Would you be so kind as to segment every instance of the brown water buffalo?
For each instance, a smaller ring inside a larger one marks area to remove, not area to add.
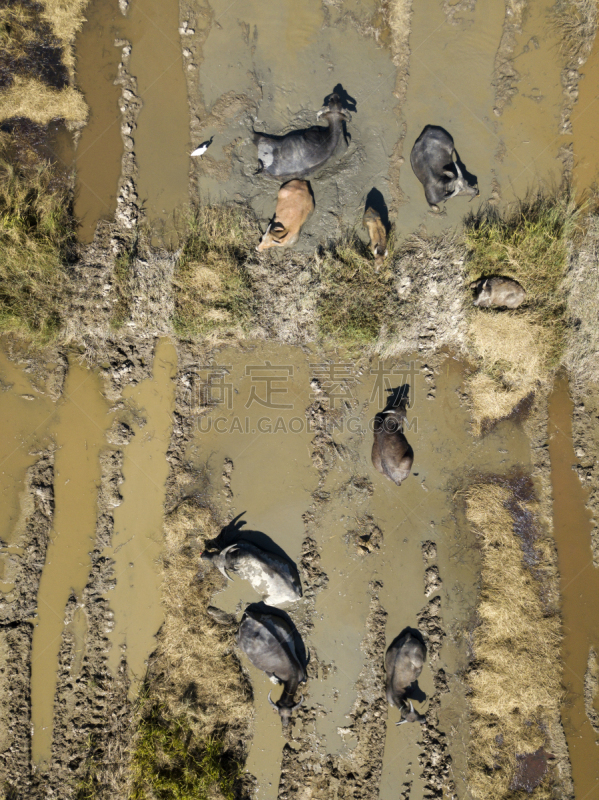
[[[324,118],[329,126],[313,126],[307,129],[297,130],[282,136],[254,132],[254,142],[258,148],[259,173],[263,171],[273,176],[281,178],[302,177],[309,175],[321,166],[332,156],[343,133],[343,124],[351,119],[349,112],[344,109],[338,94],[332,94],[327,105],[318,112],[317,119]]]
[[[282,247],[291,246],[297,242],[302,227],[314,208],[314,204],[308,182],[301,180],[292,180],[280,187],[275,214],[260,242],[256,249],[260,252],[271,247],[277,246]]]
[[[412,467],[414,455],[413,450],[403,433],[403,425],[406,418],[404,401],[400,406],[387,409],[377,414],[374,421],[374,438],[371,457],[373,465],[379,472],[393,481],[399,486],[409,475]]]
[[[472,198],[479,194],[478,188],[469,184],[463,175],[458,162],[453,139],[449,133],[439,126],[427,125],[422,132],[412,148],[410,159],[413,170],[416,176],[424,186],[425,196],[432,210],[436,212],[440,211],[438,204],[458,195],[469,194]]]
[[[378,212],[371,207],[368,207],[363,217],[363,225],[368,231],[370,239],[370,249],[374,256],[375,270],[378,272],[388,254],[387,247],[387,235],[385,227]]]
[[[400,709],[402,719],[397,725],[407,722],[423,722],[426,717],[416,712],[411,701],[406,697],[406,693],[419,676],[426,658],[426,648],[422,641],[408,631],[396,637],[388,648],[385,658],[385,665],[387,677],[386,696],[389,704]]]
[[[475,281],[470,284],[470,289],[474,290],[474,298],[473,302],[475,306],[483,308],[494,307],[503,307],[513,309],[519,307],[526,297],[526,292],[518,282],[512,279],[498,276],[482,278]]]

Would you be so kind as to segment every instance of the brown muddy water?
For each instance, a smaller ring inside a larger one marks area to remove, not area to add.
[[[169,468],[166,456],[171,434],[174,403],[174,389],[173,378],[176,373],[177,357],[173,346],[166,338],[158,341],[155,352],[152,377],[124,390],[123,397],[131,412],[131,422],[135,435],[124,449],[123,482],[120,488],[123,500],[114,513],[114,533],[112,545],[104,554],[114,560],[116,585],[109,598],[114,617],[114,628],[111,634],[112,645],[108,665],[116,673],[124,645],[131,679],[131,693],[134,697],[145,674],[147,658],[155,647],[155,636],[163,620],[160,589],[161,577],[159,562],[162,544],[162,528],[167,476]]]
[[[32,762],[36,764],[49,760],[51,754],[52,726],[58,652],[64,625],[65,606],[72,593],[79,599],[88,578],[91,563],[89,554],[95,538],[97,511],[97,493],[100,480],[99,452],[106,445],[105,434],[111,420],[108,403],[103,397],[98,376],[71,359],[65,387],[49,429],[56,445],[54,490],[55,494],[55,511],[53,527],[39,586],[36,623],[33,634],[31,665],[32,745]],[[79,652],[83,645],[78,641]]]
[[[128,39],[132,45],[130,69],[137,82],[139,96],[143,104],[139,117],[139,126],[133,134],[135,154],[139,171],[137,191],[150,222],[172,229],[174,211],[188,203],[189,139],[189,121],[179,32],[179,10],[177,0],[131,0],[126,19],[119,11],[116,0],[92,0],[86,11],[87,20],[76,42],[78,84],[91,110],[90,120],[83,132],[76,150],[77,190],[75,213],[82,221],[79,238],[86,243],[92,240],[98,220],[114,214],[123,147],[121,136],[121,116],[117,105],[121,92],[114,84],[121,52],[115,45],[115,40]]]
[[[0,349],[0,411],[3,421],[3,434],[0,438],[0,539],[1,543],[0,562],[2,569],[0,576],[0,588],[7,592],[11,584],[6,581],[10,551],[13,546],[14,527],[20,512],[20,495],[23,490],[26,471],[36,460],[33,452],[46,448],[52,440],[47,430],[55,407],[50,397],[40,391],[40,387]]]
[[[599,37],[596,36],[590,56],[581,70],[583,76],[579,84],[579,98],[572,115],[572,121],[574,140],[574,184],[581,195],[599,180],[599,129],[597,122],[599,111]]]
[[[87,243],[92,241],[98,220],[102,218],[112,218],[116,207],[116,196],[121,167],[121,157],[123,146],[120,130],[120,112],[118,106],[120,88],[114,85],[120,53],[114,44],[122,19],[115,0],[93,0],[84,10],[87,20],[77,38],[75,44],[77,63],[77,83],[90,109],[89,121],[82,132],[75,153],[75,163],[77,179],[77,190],[75,204],[75,214],[81,223],[78,234],[80,240]]]
[[[482,440],[471,437],[469,414],[460,404],[463,376],[461,365],[449,357],[443,364],[437,380],[437,398],[426,399],[431,387],[423,378],[417,356],[406,359],[404,367],[394,362],[366,362],[355,368],[340,356],[267,345],[245,351],[222,349],[215,364],[197,367],[205,386],[212,374],[214,411],[198,419],[198,432],[187,456],[199,467],[207,464],[215,496],[226,519],[243,513],[247,529],[265,534],[297,562],[305,534],[302,516],[312,505],[319,476],[309,455],[314,434],[306,429],[304,412],[315,398],[309,382],[317,376],[326,393],[328,362],[344,363],[350,371],[331,394],[338,408],[347,403],[342,426],[333,433],[338,455],[318,494],[322,499],[316,535],[328,586],[316,595],[314,612],[307,597],[286,609],[301,630],[310,630],[305,640],[319,673],[302,688],[307,708],[315,710],[315,721],[306,734],[296,722],[291,747],[325,755],[348,756],[359,743],[348,734],[349,714],[357,698],[360,674],[369,667],[363,648],[372,582],[380,583],[379,598],[387,613],[386,643],[380,642],[381,652],[406,625],[418,626],[417,616],[435,594],[440,596],[445,630],[457,630],[466,623],[475,603],[478,566],[475,549],[454,517],[453,494],[472,471],[504,472],[516,466],[530,468],[529,444],[520,426],[508,422]],[[400,489],[374,471],[370,462],[372,436],[367,423],[385,403],[386,392],[379,368],[395,370],[394,385],[404,382],[400,372],[412,384],[413,400],[408,437],[416,453],[413,474]],[[281,754],[284,741],[279,720],[266,700],[273,685],[244,659],[255,693],[255,731],[246,768],[257,778],[259,800],[274,800],[278,794]],[[392,800],[409,772],[413,798],[422,797],[425,790],[418,759],[422,751],[419,726],[395,727],[399,712],[390,710],[380,793],[382,800]],[[451,739],[454,779],[465,790],[467,743],[467,719],[462,693],[452,684],[454,691],[442,697],[441,730],[460,732]],[[426,666],[418,682],[428,699],[433,692],[433,671],[442,666],[450,676],[467,663],[464,643],[458,637],[447,638],[438,658]],[[215,604],[240,616],[246,604],[258,599],[246,582],[235,580],[213,599]],[[423,541],[434,541],[442,584],[428,599],[424,591]],[[382,538],[369,555],[360,554],[354,536],[365,520],[379,527]],[[268,376],[276,376],[278,393],[268,397]]]
[[[599,797],[599,750],[597,738],[585,711],[584,681],[590,647],[596,647],[599,640],[599,573],[593,566],[591,547],[591,514],[585,507],[588,497],[573,467],[577,462],[572,443],[572,404],[566,377],[557,380],[549,402],[549,444],[552,474],[554,530],[558,553],[562,600],[564,673],[563,681],[567,691],[562,710],[562,717],[568,745],[577,800],[593,800]]]

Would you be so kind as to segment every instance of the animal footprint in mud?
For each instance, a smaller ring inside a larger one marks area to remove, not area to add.
[[[201,555],[202,559],[210,561],[216,566],[227,580],[232,580],[227,571],[233,572],[243,579],[247,580],[266,602],[276,605],[287,602],[294,602],[302,597],[302,589],[298,571],[294,563],[275,553],[266,550],[248,541],[240,540],[220,550],[204,551]]]
[[[432,566],[425,570],[424,579],[425,588],[424,592],[426,597],[429,597],[440,589],[442,585],[442,579],[441,581],[439,570],[437,566]]]

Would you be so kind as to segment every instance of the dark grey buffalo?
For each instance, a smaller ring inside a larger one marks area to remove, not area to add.
[[[526,296],[526,292],[518,282],[512,279],[498,276],[481,278],[471,283],[470,287],[474,292],[474,298],[473,302],[475,306],[483,308],[494,307],[503,307],[513,309],[521,305]]]
[[[265,672],[274,683],[283,683],[283,691],[277,703],[272,701],[270,692],[268,696],[269,701],[278,712],[284,727],[289,723],[293,711],[297,710],[303,702],[303,695],[297,703],[295,697],[299,684],[305,682],[307,678],[305,670],[296,651],[293,628],[285,619],[277,615],[251,609],[246,609],[237,634],[237,643],[255,667]]]
[[[328,123],[328,127],[314,126],[307,129],[297,130],[282,136],[254,132],[254,140],[258,150],[259,172],[263,171],[278,178],[299,178],[307,176],[325,163],[334,152],[343,133],[343,123],[351,119],[349,112],[343,108],[338,95],[333,94],[328,103],[317,115],[317,119],[324,118]]]
[[[301,583],[297,569],[291,561],[275,553],[266,550],[248,541],[240,540],[219,551],[203,551],[201,558],[212,562],[228,580],[232,580],[227,571],[233,572],[241,578],[247,580],[262,597],[265,602],[275,605],[286,602],[293,602],[302,597]]]
[[[378,471],[399,485],[409,476],[413,463],[414,453],[403,432],[403,426],[406,418],[405,401],[398,406],[386,409],[376,415],[374,422],[374,438],[371,456],[373,465]]]
[[[426,648],[422,641],[408,631],[396,637],[388,648],[385,658],[385,665],[387,677],[386,694],[387,700],[390,705],[399,708],[401,713],[401,721],[395,724],[399,725],[405,722],[426,721],[424,716],[416,712],[411,701],[405,695],[420,675],[426,658]]]
[[[413,171],[424,187],[426,200],[434,211],[440,211],[438,204],[454,196],[467,194],[475,198],[479,193],[478,188],[469,184],[463,175],[458,162],[453,139],[449,133],[442,128],[437,126],[427,125],[416,141],[411,152],[410,159]]]

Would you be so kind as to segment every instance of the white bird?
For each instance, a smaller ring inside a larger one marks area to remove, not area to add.
[[[192,157],[202,156],[206,151],[211,144],[214,137],[212,136],[211,138],[203,143],[191,153]]]

